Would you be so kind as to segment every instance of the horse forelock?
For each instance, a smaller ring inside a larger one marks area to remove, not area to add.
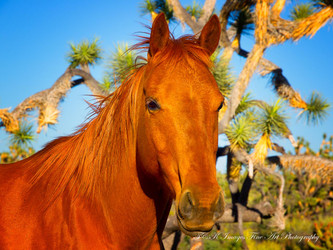
[[[199,62],[203,64],[208,68],[212,68],[213,64],[208,53],[204,48],[200,46],[199,41],[196,35],[184,35],[177,39],[170,33],[169,39],[164,48],[152,58],[150,58],[151,63],[157,64],[164,63],[171,67],[176,65],[178,61],[184,60],[190,63],[197,63]],[[138,50],[147,53],[149,49],[150,40],[149,37],[139,36],[141,41],[130,48],[130,50]]]

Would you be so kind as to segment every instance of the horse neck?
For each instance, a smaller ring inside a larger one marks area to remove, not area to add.
[[[161,237],[167,216],[170,210],[171,200],[163,191],[159,186],[158,181],[144,172],[145,166],[140,163],[136,157],[131,160],[123,161],[121,165],[109,167],[117,167],[116,171],[113,171],[112,181],[108,187],[108,190],[102,189],[103,193],[95,197],[95,202],[100,206],[106,223],[111,240],[115,238],[127,243],[128,248],[141,246],[139,245],[147,246],[157,239],[155,237]],[[126,158],[125,151],[117,153],[122,154],[122,158]]]
[[[109,202],[105,204],[103,209],[106,213],[106,217],[110,226],[110,234],[116,237],[123,239],[123,242],[127,242],[129,248],[141,246],[148,246],[161,237],[170,209],[172,200],[162,187],[155,178],[146,174],[144,170],[145,166],[140,163],[136,157],[137,161],[133,165],[129,165],[117,172],[115,180],[110,187]]]

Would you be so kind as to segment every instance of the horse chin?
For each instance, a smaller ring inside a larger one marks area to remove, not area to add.
[[[213,227],[207,230],[201,231],[194,231],[187,228],[186,227],[183,222],[183,221],[179,216],[177,212],[177,219],[180,230],[187,235],[191,237],[199,237],[206,233],[207,233],[211,231]]]

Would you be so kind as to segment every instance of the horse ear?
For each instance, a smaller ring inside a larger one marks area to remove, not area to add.
[[[209,55],[213,54],[219,43],[221,32],[221,26],[218,17],[214,14],[206,24],[203,28],[201,34],[199,38],[199,42],[200,46],[206,49],[209,54]]]
[[[150,43],[149,47],[148,56],[153,56],[159,51],[163,49],[166,45],[169,39],[169,30],[168,25],[166,21],[164,13],[160,13],[155,19],[152,26],[151,30],[150,39]]]

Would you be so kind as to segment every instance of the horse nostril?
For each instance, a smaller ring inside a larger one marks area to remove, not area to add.
[[[186,195],[189,203],[193,208],[194,205],[191,197],[190,192],[187,192]]]
[[[214,215],[214,220],[216,220],[222,216],[224,212],[224,200],[222,192],[220,192],[219,197],[216,204]]]
[[[193,199],[190,191],[186,191],[181,197],[179,205],[179,209],[180,215],[183,219],[191,219],[192,215],[193,215],[193,211],[194,205]]]

